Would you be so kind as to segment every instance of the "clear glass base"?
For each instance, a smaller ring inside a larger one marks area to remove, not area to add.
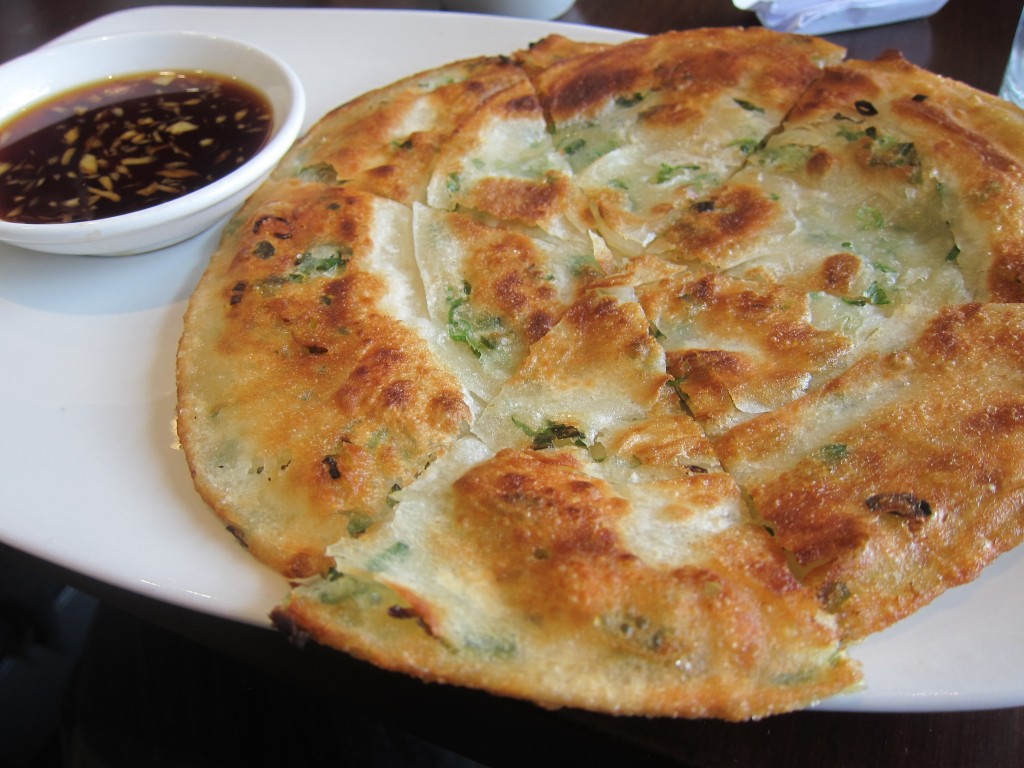
[[[1024,81],[1019,77],[1015,79],[1011,78],[1009,71],[1004,79],[999,92],[999,96],[1024,108]]]
[[[1019,106],[1024,107],[1024,12],[1022,12],[1001,88],[998,96],[1015,103]]]

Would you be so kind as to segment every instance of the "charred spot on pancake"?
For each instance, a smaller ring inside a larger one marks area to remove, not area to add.
[[[932,516],[932,508],[928,501],[918,498],[915,494],[907,492],[900,492],[896,493],[881,493],[872,495],[865,500],[866,506],[873,512],[880,514],[890,514],[906,518],[926,518]]]
[[[636,83],[642,80],[643,75],[640,70],[626,69],[596,69],[584,71],[561,87],[552,100],[552,111],[556,116],[567,113],[577,113],[587,108],[603,103],[619,94],[634,92]]]
[[[291,644],[301,649],[310,639],[309,633],[302,629],[292,616],[288,613],[286,609],[278,607],[273,610],[269,616],[274,627],[286,637]]]
[[[1004,302],[1024,302],[1024,244],[1021,244],[1021,250],[1015,253],[1008,249],[1000,249],[992,268],[989,273],[988,281],[993,300]]]
[[[229,302],[232,306],[236,305],[242,301],[247,285],[246,281],[237,281],[232,288],[230,292]]]
[[[983,304],[973,303],[949,308],[937,316],[921,339],[922,346],[930,353],[941,359],[952,360],[968,351],[969,340],[964,338],[964,327],[983,310]]]
[[[276,252],[275,246],[269,240],[260,240],[253,246],[252,251],[253,255],[262,260],[266,260],[274,256]]]
[[[854,254],[847,252],[839,252],[828,257],[823,261],[817,276],[818,287],[823,290],[838,294],[846,294],[851,291],[853,283],[861,268],[861,259]]]
[[[807,170],[810,175],[818,177],[824,176],[832,167],[836,160],[828,150],[819,147],[814,150],[808,159],[806,165]]]
[[[549,172],[539,179],[521,179],[508,177],[483,179],[475,188],[471,197],[467,202],[471,206],[498,216],[503,219],[513,221],[520,221],[527,224],[537,224],[551,214],[558,202],[564,198],[567,193],[567,180]]]
[[[227,531],[244,547],[248,549],[248,544],[244,530],[232,524],[226,526]]]
[[[550,312],[542,309],[531,313],[527,321],[526,330],[527,339],[531,344],[543,337],[555,325],[557,318]]]
[[[877,108],[869,101],[861,99],[855,102],[854,107],[858,113],[864,116],[874,116],[878,114]]]
[[[872,78],[861,72],[845,67],[833,67],[825,70],[821,76],[800,100],[792,112],[790,118],[795,121],[805,120],[816,113],[835,114],[836,119],[847,119],[842,110],[851,111],[848,106],[862,99],[864,95],[879,95],[879,88]],[[856,115],[856,107],[853,111]]]
[[[330,560],[326,556],[305,551],[301,551],[290,555],[281,574],[290,579],[301,579],[327,571]]]
[[[843,581],[829,581],[822,585],[818,591],[818,597],[823,607],[830,613],[838,613],[841,609],[843,605],[851,596],[848,586]]]
[[[732,244],[742,240],[765,227],[776,214],[778,203],[756,188],[744,185],[727,188],[718,194],[691,206],[666,232],[666,240],[679,248],[684,256],[694,257],[713,264],[719,261],[719,256],[726,256]]]
[[[327,469],[328,474],[331,478],[336,480],[341,478],[341,473],[336,456],[328,455],[323,458],[322,463]]]
[[[392,605],[387,608],[387,613],[389,617],[397,619],[416,619],[420,617],[416,610],[410,607],[397,605]]]
[[[535,95],[529,94],[508,101],[505,105],[505,111],[513,116],[518,113],[531,113],[536,111],[541,107]]]
[[[965,423],[966,428],[977,434],[992,435],[1009,434],[1020,429],[1024,421],[1024,402],[1010,402],[989,403],[979,412],[968,418]]]
[[[398,172],[398,168],[392,164],[384,164],[379,166],[372,168],[367,171],[367,175],[372,178],[381,179],[388,179],[394,177]]]
[[[253,234],[258,234],[266,230],[266,234],[277,239],[290,239],[292,236],[292,228],[290,222],[285,218],[280,216],[267,214],[259,217],[255,220],[252,229]]]
[[[409,404],[412,399],[414,388],[413,382],[406,380],[399,380],[386,385],[381,391],[381,395],[383,402],[386,407],[395,408],[404,406]]]
[[[523,281],[522,275],[516,272],[510,272],[497,279],[495,283],[495,293],[503,307],[512,310],[520,308],[525,305],[527,299],[522,289]]]

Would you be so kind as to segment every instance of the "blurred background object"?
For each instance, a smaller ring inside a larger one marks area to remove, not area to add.
[[[442,0],[442,7],[448,10],[478,13],[482,13],[538,19],[554,19],[566,13],[573,5],[576,0]]]

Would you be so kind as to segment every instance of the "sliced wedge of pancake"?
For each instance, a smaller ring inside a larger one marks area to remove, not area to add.
[[[538,447],[565,440],[592,447],[604,430],[645,415],[657,402],[666,379],[663,351],[651,335],[647,319],[628,287],[595,285],[586,291],[567,311],[558,324],[534,345],[520,367],[489,402],[474,425],[474,432],[495,451],[503,447]]]
[[[589,283],[602,273],[591,244],[538,237],[522,229],[491,226],[468,213],[450,212],[417,205],[414,209],[414,234],[416,258],[425,290],[428,309],[438,333],[448,340],[442,352],[468,388],[485,404],[522,363],[530,345],[543,337],[558,321]]]
[[[611,44],[575,40],[559,34],[551,34],[539,40],[535,41],[525,48],[515,52],[514,58],[528,77],[534,77],[558,63],[584,55],[608,49]]]
[[[387,666],[431,679],[478,686],[552,706],[573,706],[618,713],[703,716],[743,719],[799,706],[852,685],[857,673],[840,651],[833,628],[793,578],[763,529],[745,520],[734,484],[721,472],[625,486],[626,495],[601,476],[601,466],[583,449],[503,450],[496,454],[470,437],[429,468],[415,485],[402,493],[392,523],[355,540],[345,538],[331,549],[342,577],[299,588],[278,618]]]
[[[409,482],[462,432],[471,417],[463,387],[435,358],[436,339],[426,317],[411,248],[412,234],[409,210],[392,201],[335,187],[288,183],[256,198],[239,214],[191,300],[178,356],[179,403],[176,427],[200,493],[255,555],[288,576],[306,576],[326,569],[325,547],[350,530],[363,530],[389,514],[391,490]]]
[[[426,200],[426,187],[438,154],[462,121],[490,96],[522,81],[523,76],[518,67],[507,57],[482,57],[454,63],[414,75],[366,94],[339,107],[320,119],[306,135],[298,141],[273,174],[275,179],[298,178],[306,182],[353,186],[409,205]]]
[[[623,254],[637,253],[649,246],[675,211],[722,183],[743,164],[747,154],[778,126],[794,102],[820,72],[821,65],[840,60],[842,49],[817,39],[781,36],[767,30],[726,28],[686,31],[637,40],[556,64],[533,78],[550,122],[555,144],[567,157],[595,211],[602,235]]]
[[[950,225],[949,198],[967,166],[981,173],[985,164],[976,156],[951,165],[942,159],[946,151],[932,127],[911,116],[926,104],[948,101],[943,116],[970,95],[891,56],[876,62],[847,62],[827,69],[793,108],[782,127],[751,155],[747,164],[726,183],[680,213],[662,236],[673,247],[663,255],[698,267],[669,284],[650,286],[643,294],[669,353],[670,369],[702,423],[713,434],[811,391],[868,353],[894,350],[918,333],[937,308],[989,295],[986,282],[993,256],[980,245],[960,247],[958,234]],[[1002,216],[1009,223],[1016,214]]]
[[[716,435],[753,416],[773,410],[806,394],[841,372],[868,351],[892,350],[916,335],[931,314],[912,306],[884,315],[875,308],[784,285],[684,269],[667,278],[639,285],[636,292],[667,356],[667,370],[686,405],[709,434]]]
[[[986,301],[1020,301],[1021,244],[1024,239],[1024,166],[1024,137],[1020,129],[1020,110],[1005,101],[956,81],[934,75],[891,53],[871,62],[852,60],[827,71],[794,109],[788,127],[826,133],[830,124],[834,135],[847,142],[847,152],[861,168],[857,188],[872,189],[883,202],[863,214],[862,229],[875,219],[886,236],[898,247],[898,228],[905,223],[921,232],[921,220],[900,220],[908,206],[936,200],[952,241],[949,250],[942,241],[935,244],[936,256],[945,255],[962,273],[967,296]],[[827,177],[838,167],[851,167],[834,148],[810,135],[804,144],[807,174]],[[885,178],[893,179],[905,176],[904,199],[899,199],[900,184],[883,187]],[[794,139],[788,148],[776,141],[775,151],[795,155],[800,142]],[[935,269],[922,259],[913,267]]]
[[[776,541],[790,552],[804,581],[816,589],[824,604],[837,614],[846,637],[857,638],[879,630],[921,608],[944,590],[975,578],[986,564],[1024,539],[1024,465],[1020,449],[1024,431],[1024,304],[975,304],[941,309],[919,339],[898,352],[865,358],[819,390],[791,404],[737,426],[714,443],[724,465],[750,497],[757,513],[774,532]]]
[[[889,308],[910,304],[934,307],[974,300],[1018,300],[1004,278],[1013,272],[1024,226],[1020,140],[1008,135],[1005,127],[982,134],[981,105],[991,102],[991,97],[931,75],[892,55],[873,62],[850,61],[828,69],[796,104],[781,129],[750,157],[749,163],[726,184],[690,206],[664,231],[663,239],[678,261],[696,261],[714,268],[825,293],[852,304]],[[1006,113],[1005,105],[992,105],[989,120],[997,125]]]
[[[637,292],[667,354],[667,368],[688,408],[713,435],[748,415],[766,412],[805,393],[814,375],[835,366],[848,351],[849,343],[840,335],[813,327],[806,294],[776,286],[735,279],[724,275],[681,272],[667,279],[641,286]]]
[[[575,240],[588,245],[593,224],[585,198],[573,182],[571,169],[564,155],[556,150],[544,116],[531,84],[524,76],[521,81],[492,96],[462,122],[442,148],[427,187],[427,203],[435,209],[474,212],[509,227],[535,229],[564,240]]]

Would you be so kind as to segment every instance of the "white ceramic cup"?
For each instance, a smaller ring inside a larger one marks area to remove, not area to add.
[[[442,0],[442,6],[448,10],[522,17],[538,19],[554,19],[568,11],[573,5],[576,0]]]

